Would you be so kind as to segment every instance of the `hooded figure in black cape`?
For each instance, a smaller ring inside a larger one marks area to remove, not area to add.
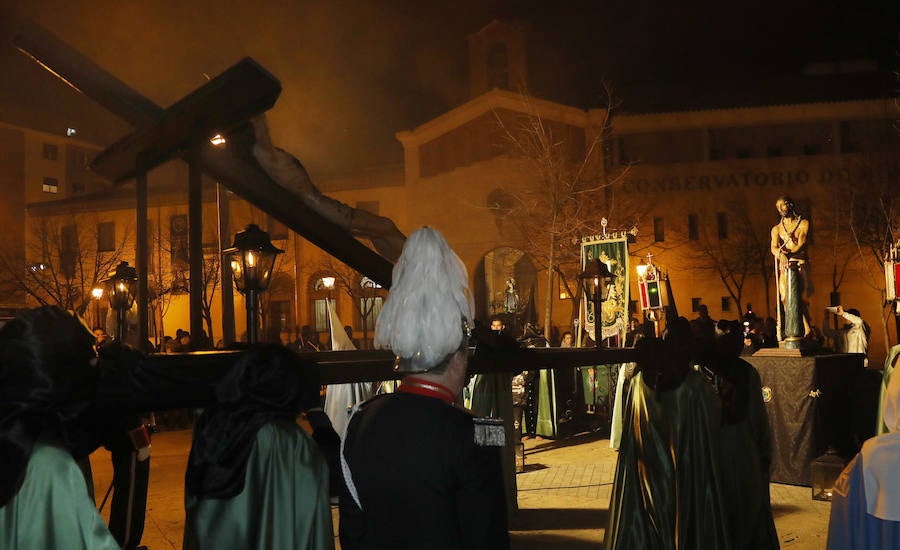
[[[55,306],[45,306],[27,312],[0,328],[0,548],[51,548],[117,550],[119,546],[106,527],[90,496],[84,475],[75,460],[83,459],[99,445],[90,422],[86,421],[88,409],[95,397],[98,379],[93,334],[72,315]]]
[[[720,405],[712,389],[701,374],[690,368],[690,328],[687,320],[680,318],[670,325],[664,342],[651,338],[639,341],[638,374],[633,378],[624,410],[623,430],[604,544],[605,549],[692,549],[715,550],[730,549],[719,454]]]
[[[326,460],[313,439],[297,425],[296,418],[302,410],[318,405],[318,381],[312,366],[304,364],[295,353],[283,346],[263,345],[250,349],[236,361],[216,387],[216,404],[207,408],[197,422],[186,475],[184,549],[204,548],[305,549],[314,550],[331,549],[334,545],[329,498],[329,472]]]
[[[769,468],[771,463],[771,434],[768,419],[762,397],[761,380],[755,368],[740,357],[743,344],[742,326],[738,321],[719,321],[716,338],[710,359],[703,368],[722,404],[721,452],[722,475],[733,550],[761,550],[778,549],[780,545],[771,512]]]

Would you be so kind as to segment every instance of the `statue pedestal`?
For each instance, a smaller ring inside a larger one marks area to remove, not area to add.
[[[864,373],[862,354],[846,354],[799,356],[779,355],[775,352],[799,353],[800,350],[784,350],[769,347],[770,353],[743,357],[759,372],[762,388],[763,400],[772,433],[772,457],[770,476],[772,482],[799,485],[810,485],[810,464],[829,447],[837,448],[843,456],[849,457],[859,450],[858,442],[866,439],[874,429],[873,418],[876,399],[871,399]]]

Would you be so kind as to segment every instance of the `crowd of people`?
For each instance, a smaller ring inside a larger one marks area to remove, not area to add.
[[[393,271],[393,286],[376,324],[374,347],[393,350],[396,370],[404,376],[398,388],[357,403],[339,434],[323,409],[315,367],[288,346],[265,343],[238,353],[217,378],[199,390],[203,411],[196,422],[185,480],[184,548],[334,548],[331,502],[337,496],[340,514],[339,533],[342,548],[509,548],[507,520],[515,506],[508,482],[512,407],[511,373],[467,376],[469,348],[473,335],[495,353],[520,346],[497,318],[490,328],[476,324],[465,267],[438,231],[425,227],[411,234]],[[662,337],[634,338],[638,361],[623,379],[619,452],[604,544],[606,549],[647,548],[767,549],[779,547],[769,499],[770,436],[758,373],[739,356],[746,351],[748,330],[743,321],[713,321],[704,307],[696,320],[672,319]],[[24,548],[105,548],[136,547],[143,526],[132,526],[138,540],[122,541],[97,512],[83,460],[114,433],[131,434],[120,418],[135,411],[111,410],[101,397],[140,374],[143,355],[92,333],[74,316],[53,306],[31,310],[0,329],[0,548]],[[868,443],[847,470],[832,517],[835,549],[843,539],[896,545],[900,534],[895,464],[900,376],[886,387],[883,419],[889,432]],[[838,307],[829,312],[847,322],[833,337],[845,352],[864,342],[865,330],[858,313]],[[149,461],[141,452],[144,439],[129,434],[129,450],[137,462]],[[540,429],[539,410],[525,413],[526,436]],[[865,523],[866,534],[841,528],[854,522]],[[458,406],[468,387],[472,411]],[[564,333],[560,343],[571,346],[572,333]]]

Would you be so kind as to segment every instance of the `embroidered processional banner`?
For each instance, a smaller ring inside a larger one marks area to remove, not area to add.
[[[582,270],[589,263],[598,258],[607,265],[609,271],[616,276],[611,286],[608,299],[602,303],[600,315],[595,314],[593,305],[585,296],[581,317],[581,324],[591,337],[596,339],[595,328],[599,316],[602,338],[617,336],[621,345],[624,341],[629,315],[628,311],[629,299],[630,277],[627,235],[617,233],[582,238]]]

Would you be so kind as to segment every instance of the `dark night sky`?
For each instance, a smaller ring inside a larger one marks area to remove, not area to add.
[[[531,91],[536,95],[586,108],[601,105],[602,79],[608,79],[626,111],[678,106],[682,98],[709,98],[710,104],[731,101],[737,89],[750,96],[799,75],[806,62],[864,58],[875,59],[884,70],[897,69],[898,5],[897,0],[727,2],[620,0],[457,0],[449,3],[420,0],[354,0],[232,1],[146,0],[22,1],[0,0],[0,120],[33,124],[55,132],[76,124],[81,136],[103,144],[129,130],[52,79],[8,45],[8,34],[24,17],[30,17],[155,102],[166,107],[199,86],[246,55],[254,58],[282,80],[284,91],[270,116],[275,142],[297,155],[316,177],[402,160],[402,150],[393,133],[417,126],[468,99],[466,36],[495,18],[522,23],[527,31]]]

